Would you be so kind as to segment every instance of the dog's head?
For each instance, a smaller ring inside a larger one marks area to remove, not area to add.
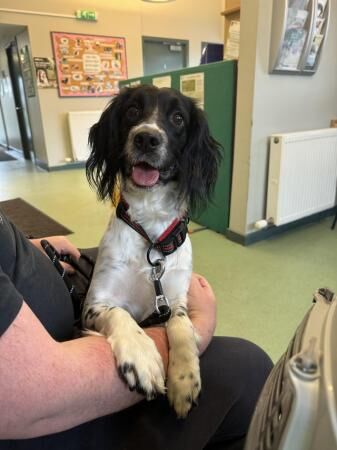
[[[100,199],[112,198],[118,176],[120,176],[129,189],[141,190],[148,189],[157,189],[172,182],[177,184],[177,201],[186,201],[192,209],[207,200],[211,195],[217,176],[217,170],[220,157],[220,146],[210,135],[204,112],[197,108],[193,100],[172,89],[160,89],[148,85],[132,88],[125,88],[115,97],[102,114],[100,120],[90,130],[89,141],[92,151],[87,163],[86,169],[89,182],[96,186]]]

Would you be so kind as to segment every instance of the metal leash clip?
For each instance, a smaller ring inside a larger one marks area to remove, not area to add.
[[[165,271],[165,258],[163,259],[158,259],[152,262],[149,261],[152,267],[151,271],[150,280],[154,283],[155,295],[155,308],[153,312],[146,318],[139,323],[139,326],[146,327],[158,325],[167,322],[171,315],[171,311],[168,300],[163,293],[161,282],[160,280],[163,275]]]
[[[170,310],[169,303],[166,297],[163,292],[161,282],[160,280],[163,275],[165,271],[164,259],[158,259],[153,263],[152,269],[151,278],[154,284],[155,294],[156,294],[155,301],[155,309],[159,315],[167,314]]]

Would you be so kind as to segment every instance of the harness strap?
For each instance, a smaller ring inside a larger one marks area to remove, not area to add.
[[[175,251],[184,243],[188,230],[187,226],[190,218],[186,215],[180,219],[176,218],[155,242],[152,241],[142,226],[138,223],[132,220],[127,211],[129,207],[125,201],[121,200],[118,205],[116,211],[116,216],[122,220],[144,238],[149,243],[151,247],[161,252],[165,256],[172,254]]]
[[[139,326],[143,328],[161,324],[167,322],[171,315],[171,310],[167,305],[163,305],[159,307],[159,314],[156,310],[145,319],[139,323],[138,324]]]

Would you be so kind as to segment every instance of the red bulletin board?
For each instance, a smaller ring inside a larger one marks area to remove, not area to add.
[[[83,97],[112,96],[118,93],[118,84],[119,80],[127,79],[126,47],[124,38],[116,37],[98,36],[59,32],[51,32],[58,83],[59,97]]]

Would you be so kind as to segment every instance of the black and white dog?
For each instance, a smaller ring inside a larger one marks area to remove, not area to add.
[[[138,324],[146,324],[146,318],[164,315],[168,320],[166,324],[169,343],[169,362],[167,378],[167,395],[179,417],[185,417],[199,394],[201,387],[197,341],[197,336],[187,314],[187,292],[189,287],[192,268],[192,253],[190,240],[186,233],[187,211],[208,199],[215,184],[220,156],[219,144],[211,137],[204,114],[195,104],[193,100],[172,89],[158,89],[152,85],[123,89],[104,111],[99,121],[90,130],[89,141],[92,151],[87,163],[87,175],[90,183],[96,186],[100,199],[113,199],[117,189],[121,191],[122,200],[117,208],[117,217],[113,216],[102,239],[91,285],[83,309],[83,326],[105,335],[111,345],[121,376],[130,388],[142,393],[150,400],[158,393],[166,393],[162,360],[153,342]]]

